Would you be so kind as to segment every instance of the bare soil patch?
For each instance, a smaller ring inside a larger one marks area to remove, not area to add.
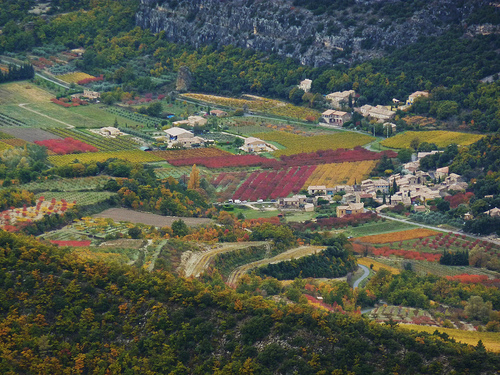
[[[139,223],[156,226],[158,227],[171,226],[174,221],[181,219],[190,227],[195,227],[201,225],[210,223],[212,219],[204,218],[181,217],[163,216],[155,214],[142,212],[121,208],[113,208],[104,211],[99,214],[92,216],[98,218],[110,218],[116,221],[125,221],[135,223]]]
[[[9,134],[17,138],[24,140],[28,142],[40,141],[52,139],[62,139],[62,138],[46,131],[40,129],[30,128],[2,128],[2,132]]]

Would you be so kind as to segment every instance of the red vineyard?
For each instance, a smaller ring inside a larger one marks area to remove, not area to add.
[[[51,243],[60,246],[80,247],[85,247],[90,246],[91,242],[90,240],[79,241],[75,240],[73,241],[67,240],[69,241],[55,240],[50,240]]]
[[[104,76],[102,74],[98,77],[91,77],[83,79],[77,82],[77,84],[82,85],[87,84],[93,82],[99,81],[103,81],[104,80]]]
[[[208,168],[244,167],[253,166],[260,166],[269,168],[279,166],[280,162],[274,159],[269,159],[255,155],[233,155],[229,156],[201,157],[172,160],[168,162],[175,166],[189,166],[194,164],[204,166]]]
[[[35,141],[36,144],[46,147],[53,152],[59,155],[71,154],[74,153],[97,152],[99,150],[95,147],[78,140],[69,137],[64,139],[52,139],[41,141]]]
[[[296,166],[289,169],[285,169],[278,171],[266,171],[262,172],[256,171],[252,173],[233,195],[233,199],[238,199],[242,200],[255,201],[259,199],[274,199],[287,197],[291,193],[298,193],[314,170],[317,166],[312,166],[300,167]]]
[[[350,162],[381,159],[384,154],[391,159],[397,157],[397,153],[393,151],[386,151],[379,153],[367,150],[359,146],[352,149],[321,150],[310,153],[303,153],[291,155],[290,156],[282,155],[280,158],[283,163],[288,166],[325,164],[334,163]]]

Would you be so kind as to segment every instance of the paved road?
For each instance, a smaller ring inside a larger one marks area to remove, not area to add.
[[[445,231],[451,233],[462,235],[466,235],[468,237],[481,240],[495,244],[500,245],[500,241],[494,240],[479,236],[476,236],[453,230],[445,229],[434,226],[423,224],[406,219],[402,219],[394,218],[393,217],[382,214],[378,214],[378,216],[379,216],[386,219],[400,222],[413,225],[420,227],[434,230],[439,231]]]
[[[357,280],[355,281],[353,285],[353,289],[356,289],[362,281],[368,277],[370,272],[368,268],[369,267],[367,267],[363,265],[358,265],[364,272],[362,276]]]

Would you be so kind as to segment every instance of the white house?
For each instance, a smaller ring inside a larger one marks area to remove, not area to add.
[[[309,79],[305,79],[299,83],[298,88],[303,90],[303,91],[307,93],[308,92],[311,90],[312,82],[313,81]]]
[[[429,93],[424,91],[417,91],[409,95],[408,99],[406,102],[407,105],[411,105],[413,104],[415,99],[421,96],[428,97],[429,95]]]
[[[338,92],[334,92],[327,95],[326,95],[325,99],[329,101],[330,101],[331,104],[333,108],[340,109],[348,105],[349,101],[349,97],[350,95],[352,99],[353,98],[355,97],[355,91],[353,90],[347,90],[349,91]]]
[[[246,152],[261,152],[274,151],[276,148],[273,146],[258,138],[254,137],[247,137],[249,138],[245,138],[245,142],[243,146],[239,148]]]

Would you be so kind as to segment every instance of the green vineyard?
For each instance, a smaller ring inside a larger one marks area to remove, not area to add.
[[[128,137],[127,136],[116,138],[106,138],[77,130],[60,128],[51,128],[46,130],[54,134],[64,138],[70,137],[79,140],[95,147],[101,151],[113,151],[132,150],[137,149],[139,145]]]

